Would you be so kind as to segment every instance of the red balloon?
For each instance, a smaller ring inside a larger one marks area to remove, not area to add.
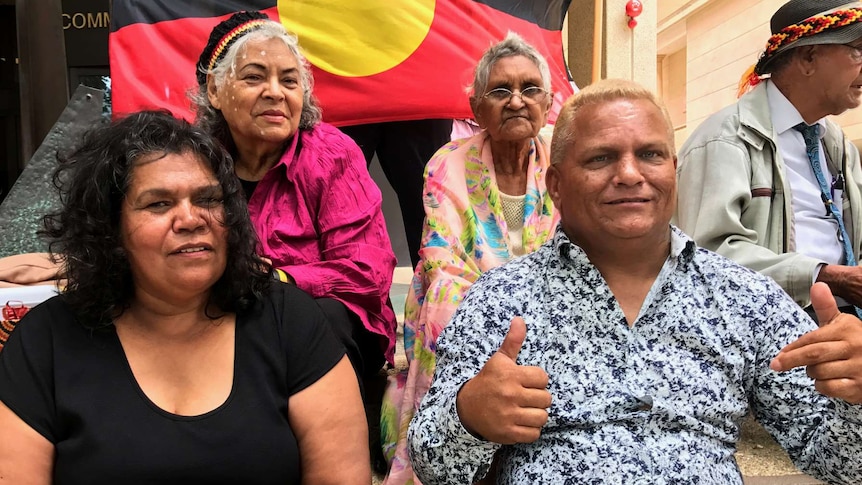
[[[632,18],[639,16],[642,12],[643,6],[640,0],[629,0],[626,6],[626,15]]]

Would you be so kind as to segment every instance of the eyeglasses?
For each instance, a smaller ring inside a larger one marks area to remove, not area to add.
[[[513,91],[502,87],[494,89],[485,93],[483,97],[497,104],[508,104],[513,96],[518,95],[524,104],[534,105],[543,101],[547,95],[547,91],[541,87],[535,86],[531,86],[517,91]]]

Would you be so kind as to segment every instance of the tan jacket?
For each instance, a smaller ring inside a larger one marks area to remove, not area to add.
[[[791,205],[792,195],[785,173],[784,163],[777,150],[766,92],[766,84],[762,83],[736,103],[711,116],[694,131],[680,151],[677,171],[678,183],[678,200],[675,223],[701,246],[716,252],[775,279],[786,292],[803,307],[810,304],[809,293],[817,266],[824,261],[794,253],[794,217]],[[840,167],[845,177],[843,217],[858,260],[862,240],[862,171],[858,151],[845,137],[839,126],[826,119],[827,130],[823,142],[830,168],[834,175]]]
[[[27,253],[0,258],[0,288],[35,285],[56,284],[61,281],[61,266],[51,260],[48,253]],[[0,305],[6,304],[4,301],[0,301]]]

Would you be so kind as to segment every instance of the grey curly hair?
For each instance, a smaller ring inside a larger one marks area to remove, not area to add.
[[[551,81],[548,63],[536,49],[516,33],[509,31],[506,37],[501,41],[488,48],[479,61],[475,70],[473,83],[469,90],[471,105],[485,92],[492,67],[500,60],[508,57],[521,56],[525,57],[534,63],[540,72],[543,88],[550,93],[551,89]]]

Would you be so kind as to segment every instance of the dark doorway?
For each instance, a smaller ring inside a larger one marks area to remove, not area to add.
[[[110,25],[110,0],[62,0],[62,26],[64,34],[68,70],[69,92],[74,93],[79,84],[102,90],[107,88],[105,80],[109,75],[109,66],[108,44]]]
[[[23,165],[20,149],[20,110],[16,24],[15,5],[5,5],[0,2],[0,203],[5,198],[18,176]]]

